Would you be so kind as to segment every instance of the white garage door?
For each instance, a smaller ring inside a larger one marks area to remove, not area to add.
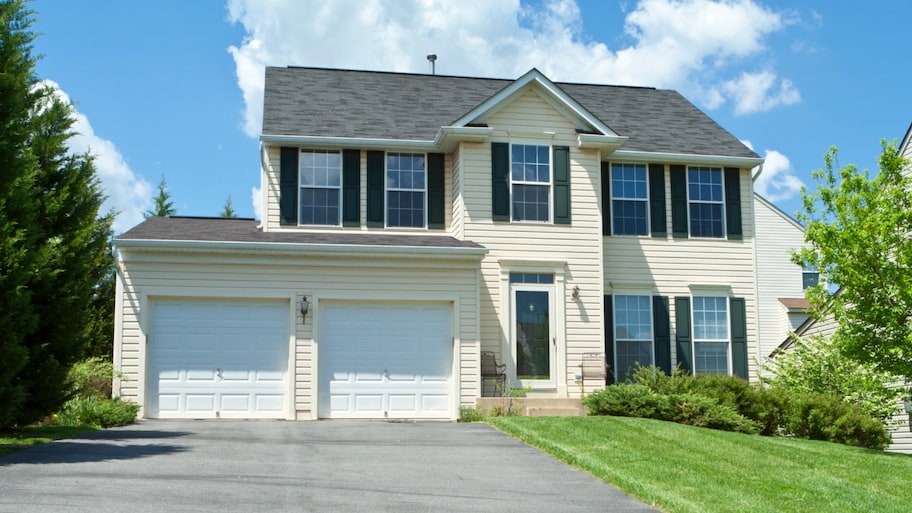
[[[451,306],[441,304],[337,304],[327,303],[320,306],[319,365],[319,416],[325,418],[447,418],[453,417],[451,405],[452,344],[450,324]]]
[[[153,418],[286,418],[289,313],[287,301],[272,301],[151,300],[148,373],[147,416]]]

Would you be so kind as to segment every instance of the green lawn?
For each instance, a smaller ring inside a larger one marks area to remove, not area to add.
[[[717,431],[646,419],[614,417],[508,417],[488,419],[490,424],[618,488],[663,511],[678,513],[770,512],[887,513],[912,511],[912,490],[909,486],[909,477],[912,473],[912,457],[814,441],[764,437]]]
[[[26,428],[12,432],[0,431],[0,456],[2,456],[28,447],[45,443],[59,439],[70,438],[98,429],[90,427],[52,426],[39,426]]]

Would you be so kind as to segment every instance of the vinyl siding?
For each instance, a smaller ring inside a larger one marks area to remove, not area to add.
[[[890,452],[894,452],[906,454],[912,454],[912,424],[909,419],[912,419],[912,414],[906,412],[904,408],[903,399],[898,400],[899,412],[894,415],[893,420],[896,423],[890,428],[892,442],[886,450]],[[908,389],[908,385],[904,388]]]
[[[760,356],[762,361],[787,338],[788,334],[797,326],[792,326],[793,322],[801,323],[803,315],[791,315],[795,320],[790,320],[787,308],[780,302],[778,298],[805,298],[805,293],[802,287],[802,267],[791,262],[791,251],[801,248],[804,244],[804,231],[795,221],[788,219],[785,215],[759,196],[755,196],[753,203],[756,212],[757,250],[757,271],[759,306]]]
[[[477,263],[452,260],[416,260],[400,261],[387,257],[381,261],[350,258],[306,256],[225,255],[208,252],[195,254],[133,251],[122,251],[123,311],[120,333],[120,367],[127,379],[120,382],[119,394],[127,400],[144,403],[141,387],[145,370],[145,338],[143,310],[151,297],[284,298],[298,302],[305,294],[313,305],[304,324],[295,307],[293,369],[294,411],[297,418],[310,418],[316,408],[313,403],[316,340],[314,330],[319,318],[320,300],[449,301],[454,304],[454,336],[458,343],[458,375],[453,377],[459,388],[456,393],[458,404],[473,404],[479,393],[477,310]]]
[[[743,240],[707,239],[674,239],[670,231],[667,238],[627,236],[603,236],[604,288],[606,294],[647,293],[669,297],[672,349],[672,365],[676,365],[678,360],[674,347],[676,333],[674,297],[702,294],[745,298],[748,339],[748,368],[750,379],[755,380],[757,373],[756,357],[758,349],[758,307],[756,297],[754,246],[755,240],[752,201],[753,194],[750,171],[742,168],[740,178]],[[670,227],[672,216],[671,188],[666,184],[666,217]],[[669,166],[665,165],[665,183],[670,184]]]
[[[547,103],[535,90],[529,90],[483,121],[494,130],[491,141],[570,146],[571,225],[545,223],[492,221],[491,148],[490,143],[463,143],[459,151],[459,173],[462,177],[464,237],[485,246],[489,251],[481,266],[481,349],[497,352],[498,361],[508,363],[508,373],[513,374],[515,367],[511,338],[509,286],[506,282],[509,271],[555,273],[555,339],[557,350],[556,386],[552,389],[536,390],[529,395],[567,396],[579,395],[581,384],[574,379],[580,368],[582,352],[602,351],[601,231],[598,192],[600,167],[598,152],[580,150],[577,146],[576,127]],[[580,298],[577,302],[570,297],[574,286],[579,286]],[[587,385],[587,392],[601,387],[590,381]]]

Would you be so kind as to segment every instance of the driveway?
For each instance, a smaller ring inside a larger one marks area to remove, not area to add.
[[[587,512],[626,513],[655,511],[619,491],[483,424],[356,422],[332,421],[308,422],[262,421],[144,421],[131,426],[94,433],[82,438],[60,441],[0,457],[0,512],[96,512],[100,513],[173,512],[333,512],[338,511],[403,512],[451,511],[456,512]]]

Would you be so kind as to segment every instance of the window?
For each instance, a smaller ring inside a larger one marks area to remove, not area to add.
[[[386,225],[392,227],[416,227],[420,228],[425,226],[426,199],[426,179],[425,156],[421,154],[388,153],[386,159],[386,174],[387,212]]]
[[[516,144],[511,144],[511,186],[512,220],[517,221],[550,221],[550,214],[551,179],[550,146]]]
[[[694,373],[729,374],[729,356],[730,336],[728,316],[728,302],[727,297],[695,296],[693,303]]]
[[[725,234],[723,207],[724,203],[723,188],[723,174],[721,168],[699,167],[689,167],[688,172],[688,193],[690,224],[690,236],[695,237],[724,238]]]
[[[648,208],[648,194],[646,166],[641,164],[611,164],[611,204],[613,234],[618,235],[648,235],[649,231],[647,214]]]
[[[652,301],[650,296],[616,295],[614,299],[614,331],[616,370],[616,377],[618,382],[626,381],[631,377],[636,368],[637,363],[644,366],[653,365],[654,361],[653,348]]]
[[[810,265],[803,268],[802,275],[802,283],[803,289],[807,289],[811,287],[817,286],[819,283],[819,273],[816,266]]]
[[[340,225],[341,171],[341,154],[337,151],[313,150],[302,150],[299,159],[299,180],[300,192],[299,215],[298,223],[304,225]]]
[[[534,273],[510,273],[509,278],[510,283],[523,283],[527,284],[531,283],[538,284],[554,284],[554,277],[552,274]]]

